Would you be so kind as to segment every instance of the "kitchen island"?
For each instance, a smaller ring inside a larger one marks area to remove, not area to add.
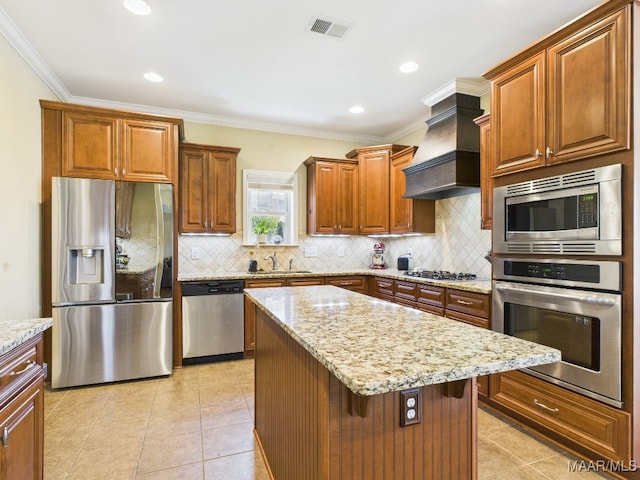
[[[477,401],[476,376],[560,361],[560,351],[331,286],[248,289],[244,292],[256,308],[255,431],[257,440],[273,477],[278,480],[299,479],[473,479],[477,477]]]

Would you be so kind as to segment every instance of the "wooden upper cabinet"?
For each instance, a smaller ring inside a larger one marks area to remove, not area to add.
[[[480,127],[480,183],[481,205],[481,229],[492,230],[493,200],[493,182],[492,174],[491,129],[490,114],[485,114],[473,120]]]
[[[435,233],[435,200],[402,198],[406,191],[406,175],[402,170],[410,166],[417,148],[412,146],[391,155],[390,178],[390,202],[389,206],[390,226],[390,233]]]
[[[540,53],[496,78],[492,81],[491,104],[492,120],[494,129],[493,142],[493,174],[497,175],[540,166],[544,164],[542,153],[545,143],[545,93],[544,54]]]
[[[304,163],[307,168],[307,234],[358,234],[358,162],[353,160],[310,157]]]
[[[59,162],[59,168],[52,164],[46,167],[60,176],[163,183],[173,183],[176,173],[179,137],[182,126],[182,119],[113,110],[41,100],[43,112],[44,146],[46,162]]]
[[[629,148],[630,142],[630,101],[631,77],[630,4],[621,9],[600,13],[600,18],[592,18],[597,12],[582,18],[486,74],[492,82],[491,104],[493,176],[579,159]]]
[[[62,116],[63,125],[62,152],[62,175],[69,177],[84,177],[102,179],[116,179],[119,162],[119,117],[78,111],[63,111]]]
[[[365,234],[390,233],[390,172],[392,155],[409,147],[402,145],[389,144],[355,149],[347,153],[346,158],[358,159],[358,177],[359,181],[358,208],[359,223],[358,233]]]
[[[548,49],[548,106],[547,143],[550,149],[548,163],[557,163],[628,148],[630,144],[630,72],[631,64],[630,25],[631,17],[628,6]]]
[[[120,176],[122,180],[137,181],[152,181],[162,183],[170,183],[173,179],[173,170],[176,160],[176,145],[173,133],[173,125],[166,122],[144,120],[122,119],[122,152],[120,166]]]
[[[180,179],[179,228],[180,233],[234,233],[236,229],[236,161],[240,148],[235,148],[182,143],[180,147],[180,162],[179,175]]]

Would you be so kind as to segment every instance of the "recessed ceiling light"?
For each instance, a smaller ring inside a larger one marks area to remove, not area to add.
[[[359,114],[364,112],[364,108],[363,107],[359,105],[355,105],[349,109],[349,112],[355,114]]]
[[[147,3],[143,0],[124,0],[123,5],[132,13],[138,15],[147,15],[151,13],[151,9]]]
[[[412,73],[418,70],[419,68],[419,64],[413,61],[409,61],[404,63],[399,67],[399,71],[403,73]]]
[[[154,72],[149,72],[144,74],[144,78],[149,81],[151,82],[158,83],[163,82],[163,77],[160,75]]]

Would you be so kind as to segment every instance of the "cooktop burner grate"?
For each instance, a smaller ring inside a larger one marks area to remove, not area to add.
[[[403,273],[408,276],[426,278],[438,280],[473,280],[477,278],[476,274],[470,273],[458,272],[460,273],[446,271],[430,270],[411,270]]]

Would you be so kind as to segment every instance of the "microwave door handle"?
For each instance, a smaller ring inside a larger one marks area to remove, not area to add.
[[[522,293],[534,295],[543,295],[549,297],[561,298],[594,305],[613,306],[616,304],[615,300],[611,298],[600,298],[592,296],[583,296],[575,294],[560,293],[544,291],[544,292],[520,286],[507,286],[496,283],[495,288],[501,291],[516,291]]]

